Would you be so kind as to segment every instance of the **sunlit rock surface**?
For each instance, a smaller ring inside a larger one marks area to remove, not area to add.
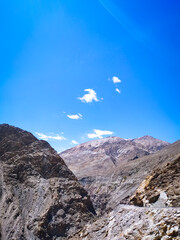
[[[145,179],[137,190],[135,194],[131,197],[130,202],[131,203],[135,205],[144,206],[165,207],[180,207],[180,154],[178,154],[175,158],[175,159],[169,162],[163,166],[154,170],[150,176],[146,177],[146,179]]]
[[[137,207],[125,205],[119,205],[116,209],[105,215],[92,224],[88,224],[77,234],[71,238],[68,239],[72,240],[134,240],[180,240],[180,208],[153,208]]]

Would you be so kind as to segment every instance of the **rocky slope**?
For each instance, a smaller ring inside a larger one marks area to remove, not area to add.
[[[117,204],[117,206],[109,212],[104,214],[92,224],[86,224],[84,228],[77,233],[71,240],[112,240],[180,240],[180,186],[179,182],[180,178],[180,141],[179,141],[159,152],[150,156],[142,158],[140,162],[140,168],[142,165],[143,161],[155,163],[155,158],[160,164],[158,167],[152,171],[140,185],[135,194],[130,199],[130,203],[141,207],[127,205]]]
[[[110,212],[111,213],[106,214],[93,223],[92,224],[88,224],[74,236],[71,238],[67,238],[70,240],[131,240],[180,240],[180,208],[151,208],[137,207],[126,205],[120,205],[115,209]]]
[[[180,153],[179,155],[175,157],[175,159],[167,163],[166,165],[156,169],[145,179],[137,190],[135,194],[131,197],[130,202],[138,206],[145,206],[166,207],[180,207]]]
[[[50,146],[47,142],[38,140],[31,134],[18,128],[13,127],[3,123],[0,127],[0,235],[2,240],[11,240],[15,239],[22,240],[26,239],[37,240],[41,239],[46,240],[54,239],[53,240],[65,238],[83,227],[85,223],[92,219],[95,212],[93,206],[87,193],[79,183],[74,175],[67,167],[62,159]]]
[[[77,146],[62,153],[61,155],[71,170],[77,175],[79,179],[91,196],[91,198],[98,214],[102,214],[115,208],[120,203],[127,203],[129,198],[151,170],[161,162],[166,161],[162,156],[151,158],[151,154],[170,145],[167,143],[149,136],[145,136],[137,139],[127,140],[116,137],[112,137],[88,142]]]

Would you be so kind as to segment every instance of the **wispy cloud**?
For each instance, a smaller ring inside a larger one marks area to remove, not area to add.
[[[121,81],[118,77],[114,76],[113,75],[112,80],[114,84],[119,83],[121,83]]]
[[[124,12],[111,0],[99,0],[99,1],[102,5],[112,16],[116,21],[120,23],[122,27],[126,29],[132,36],[149,48],[152,48],[152,37],[148,35],[142,30],[138,24],[136,24],[134,20],[130,18],[130,16]]]
[[[59,140],[66,140],[66,138],[57,134],[55,135],[57,136],[49,136],[42,133],[40,133],[36,132],[36,133],[40,139],[47,140],[47,141],[51,139],[57,140],[61,141]]]
[[[72,140],[72,144],[76,144],[75,145],[80,143],[76,142],[78,141]]]
[[[111,131],[103,130],[105,131],[101,130],[95,129],[92,131],[95,133],[91,133],[87,134],[88,138],[103,138],[104,135],[111,135],[114,133]]]
[[[93,101],[94,101],[98,102],[99,100],[97,97],[97,96],[96,92],[92,89],[85,89],[84,91],[89,93],[86,94],[82,97],[78,97],[78,99],[85,103],[89,103]]]
[[[117,88],[114,90],[120,94],[122,92]]]
[[[78,113],[79,114],[71,115],[67,115],[68,118],[76,120],[81,119],[82,119],[82,114]]]

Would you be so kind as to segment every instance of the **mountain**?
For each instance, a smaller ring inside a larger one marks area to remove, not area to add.
[[[145,136],[137,139],[124,139],[117,137],[110,137],[98,140],[90,141],[67,150],[61,153],[60,155],[65,161],[68,166],[74,173],[89,193],[98,214],[102,214],[105,212],[109,211],[120,203],[127,203],[129,198],[135,191],[138,186],[152,168],[158,165],[160,161],[159,158],[151,160],[147,159],[154,153],[169,146],[169,143],[156,139],[150,136]]]
[[[90,176],[105,176],[115,171],[117,167],[128,161],[130,161],[146,155],[148,155],[157,151],[170,144],[169,143],[156,139],[150,136],[144,136],[144,137],[133,139],[125,139],[117,137],[110,137],[102,139],[95,140],[84,143],[60,153],[60,155],[65,161],[68,166],[74,173],[78,178]]]
[[[96,221],[91,224],[86,224],[84,228],[77,233],[71,240],[110,240],[139,240],[180,240],[180,186],[179,182],[180,178],[180,140],[172,144],[153,154],[131,161],[115,173],[126,177],[123,183],[121,182],[117,182],[117,188],[111,194],[111,198],[109,198],[111,209],[109,212],[106,205],[106,210]],[[126,193],[125,189],[130,193],[129,189],[133,190],[134,184],[137,189],[132,196],[129,195],[127,204],[121,204],[122,195]],[[138,179],[141,179],[138,187]],[[117,202],[115,206],[113,200]],[[106,187],[107,192],[110,191]],[[132,204],[130,207],[129,203]]]
[[[47,142],[38,140],[30,133],[3,123],[0,127],[0,240],[10,240],[14,239],[23,240],[40,240],[38,239],[49,240],[64,239],[73,234],[84,226],[88,221],[92,220],[95,213],[92,203],[86,191],[79,183],[77,179],[74,175],[68,168],[61,157],[50,146]]]
[[[0,240],[61,240],[65,239],[72,240],[135,240],[139,239],[146,240],[150,239],[159,240],[180,240],[180,189],[179,185],[180,173],[180,141],[170,144],[165,143],[148,136],[132,140],[127,140],[116,138],[108,138],[90,142],[75,148],[80,157],[79,148],[83,149],[83,156],[90,154],[86,157],[91,160],[91,152],[89,148],[98,156],[105,154],[111,158],[115,158],[114,167],[106,172],[100,171],[98,175],[93,174],[92,168],[80,181],[89,192],[93,200],[94,207],[89,196],[75,176],[68,168],[64,161],[48,143],[35,137],[30,133],[3,123],[0,127]],[[81,177],[86,168],[82,169]],[[92,154],[92,161],[96,160]]]

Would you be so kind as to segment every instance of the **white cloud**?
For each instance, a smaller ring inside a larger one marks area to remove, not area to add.
[[[120,94],[122,92],[117,88],[114,90]]]
[[[77,141],[73,140],[72,139],[72,144],[79,144]]]
[[[111,135],[114,133],[111,131],[106,131],[108,130],[101,131],[103,130],[94,129],[94,131],[93,129],[94,133],[91,133],[87,134],[88,138],[103,138],[104,135]]]
[[[79,112],[78,114],[72,115],[67,115],[68,118],[78,120],[78,119],[82,119],[82,116]]]
[[[114,84],[119,83],[121,83],[121,81],[118,77],[114,76],[113,75],[112,80]]]
[[[60,140],[66,140],[66,138],[64,138],[64,137],[57,134],[56,136],[48,136],[42,133],[40,133],[36,132],[36,133],[40,139],[47,140],[48,142],[49,139]]]
[[[97,96],[96,92],[92,89],[85,89],[84,91],[89,93],[86,94],[82,97],[78,97],[78,100],[79,98],[82,102],[86,103],[89,103],[93,101],[93,100],[97,102],[100,100],[97,98]]]

